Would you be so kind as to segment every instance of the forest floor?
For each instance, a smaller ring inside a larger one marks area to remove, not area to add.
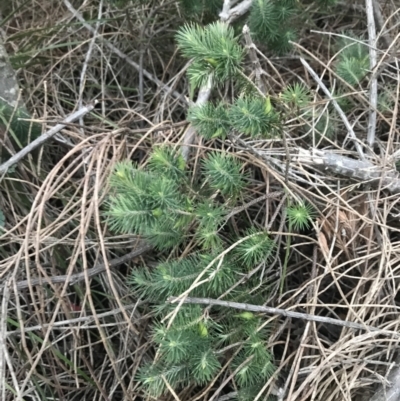
[[[334,42],[344,31],[371,41],[364,1],[340,3],[324,13],[304,5],[308,17],[289,53],[283,56],[272,55],[260,44],[257,55],[265,74],[268,95],[276,99],[287,85],[303,83],[314,97],[309,109],[287,111],[284,139],[271,141],[241,139],[237,142],[207,141],[192,133],[186,115],[190,101],[190,89],[186,75],[187,61],[178,53],[174,33],[186,21],[175,1],[164,0],[143,2],[90,0],[82,1],[14,0],[2,8],[1,37],[16,73],[24,103],[44,134],[78,110],[94,106],[4,173],[0,183],[0,292],[0,399],[5,401],[90,400],[148,400],[136,377],[142,363],[153,359],[156,351],[151,339],[152,310],[132,291],[127,279],[132,269],[142,266],[154,267],[159,260],[177,254],[156,251],[136,235],[117,235],[109,229],[103,213],[109,185],[109,177],[116,162],[129,159],[143,167],[154,145],[167,144],[189,148],[188,166],[195,172],[200,159],[212,148],[236,152],[252,172],[253,185],[250,200],[277,189],[312,203],[316,213],[312,231],[287,239],[281,201],[267,199],[248,210],[250,217],[262,212],[283,252],[262,274],[272,289],[264,305],[280,309],[281,313],[264,313],[271,332],[268,347],[272,350],[277,370],[266,385],[277,400],[373,401],[389,400],[389,394],[375,395],[379,389],[389,389],[398,374],[400,254],[400,179],[395,165],[400,157],[400,132],[397,123],[400,76],[397,56],[398,4],[388,0],[375,16],[378,45],[368,57],[376,56],[375,67],[358,86],[347,85],[335,70],[338,57]],[[235,399],[235,386],[220,386],[229,374],[229,367],[224,377],[206,388],[191,386],[169,391],[161,400],[222,400]],[[284,292],[279,291],[286,248],[290,248]],[[343,93],[342,115],[333,104],[332,93]],[[230,102],[232,86],[217,94]],[[250,57],[245,63],[249,77],[253,75]],[[309,134],[319,123],[320,134]],[[311,125],[307,117],[318,116]],[[373,134],[374,145],[366,145]]]

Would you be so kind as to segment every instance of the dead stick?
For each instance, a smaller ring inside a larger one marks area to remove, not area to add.
[[[71,123],[79,119],[94,109],[96,102],[81,108],[64,119],[62,123],[58,124],[54,127],[48,131],[44,133],[21,150],[0,166],[0,174],[6,173],[9,168],[13,165],[17,163],[28,154],[38,147],[45,143],[49,139],[64,128],[65,128],[67,124]]]
[[[48,283],[63,283],[68,282],[68,285],[72,285],[80,281],[85,280],[85,272],[81,272],[76,274],[68,275],[63,275],[50,277],[49,279],[38,278],[32,279],[28,282],[28,280],[25,280],[17,282],[17,289],[24,289],[29,287],[29,283],[32,286],[42,285]],[[146,244],[141,246],[127,254],[121,257],[110,260],[106,266],[106,264],[97,264],[95,267],[88,269],[86,273],[88,277],[93,277],[91,276],[97,275],[106,271],[107,266],[112,267],[117,266],[143,254],[153,248],[149,245]],[[1,290],[3,286],[0,286],[0,290]]]
[[[200,304],[222,306],[242,310],[255,312],[268,313],[276,315],[282,315],[286,317],[302,319],[309,321],[331,324],[354,329],[376,331],[382,331],[379,329],[374,327],[347,321],[320,316],[312,315],[304,313],[289,311],[288,310],[271,307],[247,304],[228,301],[224,301],[207,298],[200,298],[188,297],[182,300],[180,297],[169,297],[167,302],[172,303],[180,301],[180,302],[192,304]]]

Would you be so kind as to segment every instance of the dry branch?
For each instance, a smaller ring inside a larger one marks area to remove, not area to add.
[[[185,160],[188,160],[191,146],[193,142],[196,133],[196,129],[191,124],[186,131],[183,139],[182,150],[182,155]],[[212,76],[209,76],[207,84],[200,88],[198,96],[196,102],[196,106],[201,106],[205,104],[208,100],[210,96],[212,88]]]
[[[90,328],[89,324],[95,320],[95,316],[91,315],[86,316],[82,316],[66,320],[56,321],[50,325],[51,324],[46,323],[38,325],[25,327],[24,328],[6,332],[4,337],[9,337],[18,334],[36,331],[45,329],[49,328],[64,327],[74,325],[80,323],[85,323],[79,327],[80,329],[85,328]],[[118,308],[102,313],[97,314],[97,318],[100,319],[102,318],[116,315],[122,312],[122,310],[128,311],[129,310],[136,309],[140,302],[136,302],[136,303],[129,305],[124,306],[124,308]]]
[[[390,388],[386,388],[386,386],[382,386],[374,395],[369,401],[400,401],[400,366],[399,368],[400,361],[400,357],[397,357],[395,362],[397,366],[388,374],[388,379],[391,384]]]
[[[338,103],[334,98],[331,93],[322,81],[317,74],[306,61],[302,58],[300,58],[300,61],[320,87],[325,94],[331,101],[334,107],[341,118],[348,131],[349,134],[353,141],[358,154],[359,154],[360,159],[364,160],[365,158],[362,147],[354,131],[345,114],[341,108]]]
[[[250,34],[250,30],[247,24],[245,24],[242,31],[245,39],[246,45],[252,64],[255,75],[255,79],[256,85],[260,92],[265,96],[266,91],[265,86],[261,78],[263,71],[258,57],[256,52],[256,48],[253,42]]]
[[[305,313],[295,312],[277,308],[265,306],[233,302],[207,298],[200,298],[188,297],[184,298],[174,297],[169,297],[168,300],[169,303],[179,302],[191,304],[198,304],[222,306],[242,310],[261,313],[268,313],[276,315],[280,315],[291,318],[294,318],[340,326],[359,330],[382,331],[379,329],[374,327],[347,321],[320,316],[313,315]]]
[[[386,24],[380,9],[380,5],[378,1],[376,0],[372,0],[373,10],[377,27],[381,32],[381,36],[383,39],[387,48],[391,48],[393,41],[389,34],[385,30],[385,26]]]
[[[222,11],[219,15],[221,21],[229,23],[233,22],[235,20],[246,13],[250,8],[252,3],[252,0],[245,0],[236,6],[230,9],[229,9],[233,2],[229,1],[225,1],[224,6]],[[229,4],[226,7],[225,3]]]
[[[72,285],[78,283],[76,282],[84,281],[86,276],[91,277],[97,275],[106,271],[107,267],[114,267],[122,264],[134,258],[139,256],[153,248],[147,244],[143,244],[136,249],[121,257],[110,260],[106,265],[102,263],[98,264],[94,267],[89,269],[85,272],[75,273],[77,274],[55,276],[51,277],[47,280],[41,278],[37,278],[28,280],[19,281],[16,286],[18,290],[27,288],[30,286],[42,285],[46,283],[63,283],[68,282],[68,285]],[[0,286],[0,291],[4,286],[4,284]]]
[[[16,106],[18,102],[19,91],[19,87],[15,75],[15,73],[11,65],[6,51],[4,47],[2,42],[0,40],[0,97],[12,106]]]
[[[367,140],[368,145],[371,147],[373,146],[375,139],[375,134],[377,119],[377,113],[378,85],[376,76],[372,76],[371,80],[370,89],[370,107]],[[366,0],[366,6],[368,25],[369,46],[370,66],[371,72],[375,68],[377,60],[377,56],[376,45],[377,45],[373,1],[371,0]]]
[[[333,172],[353,179],[361,183],[359,184],[382,185],[382,189],[386,189],[393,193],[400,193],[400,177],[398,172],[394,170],[385,170],[384,168],[378,167],[366,160],[356,160],[332,152],[317,150],[318,149],[306,150],[300,148],[297,157],[293,158],[301,164],[311,165],[324,170],[329,170]]]
[[[95,103],[83,107],[75,112],[71,114],[60,123],[48,131],[44,133],[21,150],[0,166],[0,174],[6,173],[9,168],[13,165],[17,163],[28,154],[38,147],[44,144],[48,140],[64,128],[65,128],[67,124],[71,123],[79,119],[94,109]]]

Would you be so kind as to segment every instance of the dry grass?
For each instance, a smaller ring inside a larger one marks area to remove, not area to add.
[[[98,98],[100,106],[79,124],[73,124],[62,131],[62,139],[46,144],[36,159],[26,160],[1,181],[0,208],[6,216],[6,230],[0,238],[0,278],[2,286],[0,337],[4,351],[0,356],[0,399],[5,400],[145,400],[134,377],[140,361],[152,359],[154,351],[149,340],[149,316],[127,285],[127,272],[137,265],[154,263],[158,255],[147,252],[118,267],[110,267],[108,262],[144,245],[135,236],[116,236],[108,231],[102,213],[110,170],[116,161],[129,157],[141,165],[155,143],[178,143],[185,130],[185,101],[172,96],[173,89],[187,95],[183,61],[177,56],[173,40],[174,29],[181,24],[174,3],[163,0],[152,6],[141,5],[120,7],[105,1],[99,15],[98,1],[75,2],[74,6],[96,31],[96,40],[68,9],[65,2],[16,0],[7,12],[13,12],[2,28],[14,66],[20,67],[19,76],[28,107],[42,121],[44,130],[63,118],[77,106]],[[286,149],[280,142],[254,142],[236,152],[254,171],[254,198],[282,188],[313,203],[319,214],[314,232],[308,237],[293,238],[285,293],[279,297],[280,267],[278,261],[263,273],[273,289],[267,305],[361,323],[381,329],[377,332],[359,331],[273,316],[265,319],[271,330],[271,348],[275,355],[281,384],[287,391],[285,400],[368,400],[376,384],[385,383],[385,375],[396,355],[399,340],[398,299],[400,245],[397,196],[308,168],[291,161],[288,166],[300,181],[286,180],[285,157],[294,155],[304,141],[298,134],[298,122],[288,116]],[[337,78],[332,71],[334,56],[330,44],[332,36],[311,33],[300,42],[294,57],[260,59],[271,75],[268,80],[272,94],[278,94],[286,84],[302,80],[313,90],[316,86],[299,62],[298,55],[312,52],[311,65],[333,87]],[[378,117],[379,150],[373,163],[384,166],[389,163],[389,156],[399,148],[399,133],[396,126],[398,91],[394,94],[397,108]],[[324,33],[352,28],[357,32],[365,32],[365,17],[342,6],[334,17],[321,17]],[[276,241],[284,247],[287,239],[282,230],[283,224],[275,214],[279,201],[268,200],[249,209],[248,214],[264,213]],[[361,139],[366,130],[368,97],[367,88],[356,88],[353,96],[360,106],[347,115]],[[71,285],[50,282],[49,277],[86,272],[97,264],[105,265],[104,272]],[[357,158],[346,140],[342,122],[338,119],[336,137],[325,144],[332,149]],[[190,388],[164,398],[186,400],[209,399],[215,390]],[[107,43],[111,44],[169,87],[169,91],[150,81],[114,52]],[[399,70],[395,68],[381,75],[380,85],[398,84]],[[398,16],[392,3],[384,11],[388,30],[397,23]],[[194,167],[209,145],[200,141],[195,144],[191,162]],[[256,155],[255,148],[281,161],[283,169]],[[320,94],[315,94],[315,108],[324,106]],[[27,288],[17,287],[21,280],[28,280]],[[384,64],[388,60],[383,53],[378,53]],[[43,285],[31,285],[39,277]]]

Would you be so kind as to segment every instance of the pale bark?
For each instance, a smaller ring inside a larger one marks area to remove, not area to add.
[[[9,104],[14,107],[17,105],[19,94],[19,88],[15,74],[15,73],[10,63],[8,55],[4,46],[0,38],[0,96],[3,100]]]
[[[327,172],[329,171],[353,179],[361,184],[368,184],[376,187],[380,185],[382,189],[386,189],[392,193],[400,193],[400,174],[395,170],[377,166],[366,160],[358,160],[347,157],[331,152],[314,149],[312,150],[299,149],[298,155],[293,160],[303,165],[316,167]]]
[[[391,384],[387,386],[383,385],[381,387],[374,395],[369,401],[400,401],[400,366],[399,368],[400,360],[399,355],[395,361],[397,366],[392,369],[388,375],[387,379]]]

